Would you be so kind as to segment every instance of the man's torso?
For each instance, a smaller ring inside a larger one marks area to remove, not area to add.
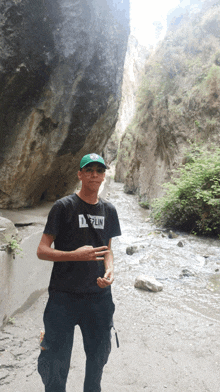
[[[120,234],[120,229],[116,211],[111,204],[100,199],[98,203],[94,205],[89,204],[80,199],[76,194],[72,194],[57,201],[54,205],[49,215],[47,224],[43,233],[56,236],[55,242],[55,248],[59,250],[68,251],[74,250],[82,246],[89,245],[95,247],[104,245],[108,246],[109,239]],[[103,277],[105,272],[104,261],[95,261],[54,262],[49,289],[61,291],[89,293],[102,291],[97,284],[97,277]],[[85,217],[87,215],[94,228],[89,227]]]

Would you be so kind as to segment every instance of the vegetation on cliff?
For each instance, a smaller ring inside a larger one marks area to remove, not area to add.
[[[213,147],[208,150],[204,148],[192,147],[192,150],[187,154],[186,159],[187,163],[176,171],[177,176],[173,181],[165,184],[166,194],[161,198],[156,199],[152,204],[153,208],[153,214],[155,221],[161,223],[165,226],[181,229],[192,232],[196,234],[205,234],[220,235],[220,148]]]
[[[121,140],[116,169],[116,178],[123,165],[126,170],[124,181],[126,192],[139,194],[141,201],[152,203],[153,198],[163,197],[165,191],[162,184],[170,181],[176,169],[182,165],[186,149],[193,143],[206,146],[213,144],[220,147],[220,10],[220,1],[216,1],[215,5],[182,22],[175,30],[168,31],[165,38],[146,62],[144,75],[137,99],[136,113]]]

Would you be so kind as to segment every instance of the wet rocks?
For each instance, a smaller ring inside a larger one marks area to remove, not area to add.
[[[173,239],[178,237],[178,236],[175,232],[174,233],[171,229],[168,234],[168,238]]]
[[[130,246],[126,248],[126,254],[129,255],[133,255],[133,254],[138,252],[138,247],[136,246]]]
[[[134,287],[137,288],[149,291],[157,292],[163,290],[163,285],[154,278],[156,277],[144,275],[140,275],[136,278],[135,282]]]
[[[189,270],[190,269],[185,268],[185,270],[184,268],[179,276],[180,278],[187,277],[194,277],[195,275],[195,273],[194,272]]]
[[[181,241],[180,240],[177,244],[178,247],[183,247],[184,245],[185,244]]]

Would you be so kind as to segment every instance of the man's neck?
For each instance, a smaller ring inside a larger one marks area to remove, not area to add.
[[[92,192],[91,194],[91,191],[87,193],[88,192],[84,191],[81,189],[77,194],[82,200],[89,204],[93,204],[93,205],[98,203],[98,196],[97,192]]]

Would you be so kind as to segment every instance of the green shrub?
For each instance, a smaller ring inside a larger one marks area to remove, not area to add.
[[[140,201],[139,204],[139,206],[145,209],[149,209],[150,207],[150,205],[148,201]]]
[[[153,217],[156,222],[166,226],[183,230],[197,234],[210,235],[216,235],[220,236],[220,148],[216,148],[212,147],[209,151],[203,148],[198,149],[198,147],[194,150],[196,154],[188,153],[192,157],[188,163],[183,167],[179,168],[176,172],[177,176],[173,181],[163,185],[166,190],[165,196],[159,199],[155,199],[152,204],[153,210]]]

